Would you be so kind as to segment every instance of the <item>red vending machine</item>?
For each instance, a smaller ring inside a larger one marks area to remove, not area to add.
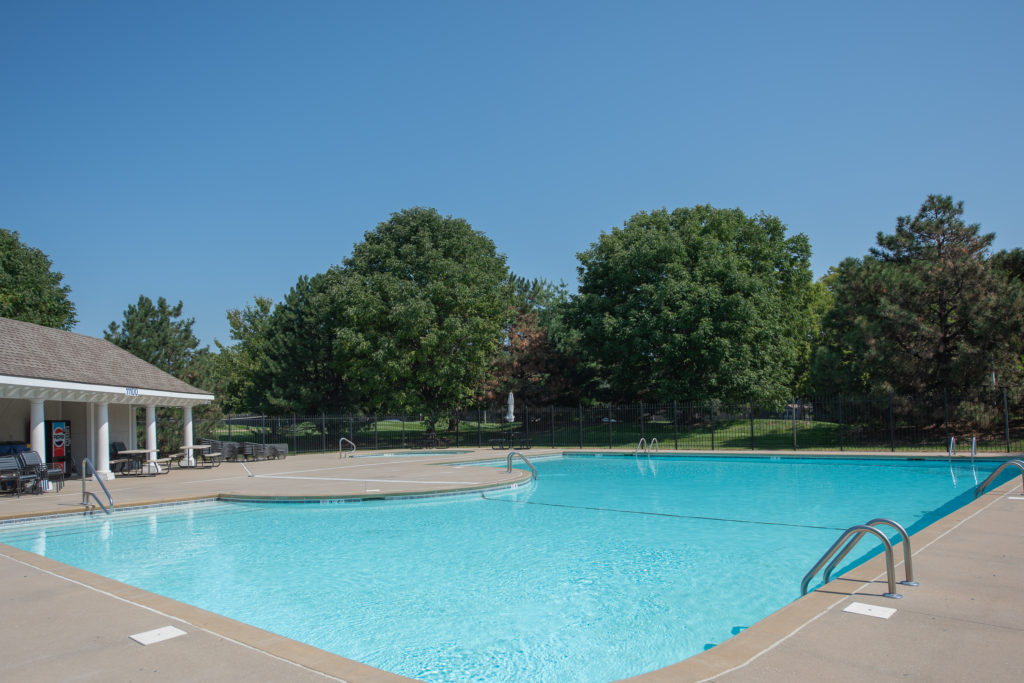
[[[62,469],[66,475],[71,473],[72,466],[70,432],[70,422],[66,420],[46,420],[45,424],[46,436],[45,461],[50,467]]]

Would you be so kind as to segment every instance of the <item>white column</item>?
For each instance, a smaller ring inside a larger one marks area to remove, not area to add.
[[[45,448],[45,416],[44,401],[41,399],[32,399],[30,411],[30,444],[32,449],[45,459],[46,455]]]
[[[184,429],[183,442],[186,447],[193,445],[193,419],[191,406],[185,406],[183,409],[183,419]],[[195,466],[194,451],[188,448],[185,465],[191,466]]]
[[[146,405],[146,443],[144,448],[155,451],[157,447],[156,416],[155,407],[151,405]],[[148,455],[149,461],[144,470],[147,473],[158,472],[159,469],[155,461],[157,453],[153,452]]]
[[[129,405],[127,430],[128,436],[127,448],[130,450],[134,450],[138,448],[137,423],[137,410],[135,405]]]
[[[109,404],[105,403],[96,404],[97,415],[96,423],[96,447],[95,460],[98,476],[106,480],[114,479],[114,474],[110,471],[109,464],[109,448],[110,444],[109,435]]]

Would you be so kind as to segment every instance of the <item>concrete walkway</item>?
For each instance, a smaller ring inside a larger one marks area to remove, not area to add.
[[[903,600],[886,599],[884,567],[881,556],[795,602],[707,652],[661,670],[631,679],[645,683],[711,680],[730,682],[828,680],[1010,681],[1019,679],[1017,654],[1024,643],[1024,502],[1020,477],[912,537],[917,587],[899,587]],[[408,680],[273,634],[0,543],[0,600],[5,616],[0,622],[4,677],[11,680],[179,681],[183,680],[394,681]],[[249,472],[234,462],[209,470],[175,470],[159,477],[120,478],[108,484],[118,506],[214,497],[218,495],[314,497],[333,496],[370,497],[510,485],[525,479],[525,473],[495,468],[437,466],[505,454],[483,450],[470,455],[338,459],[338,455],[314,455],[248,464]],[[61,493],[0,498],[0,519],[81,511],[81,483],[72,480]],[[145,647],[128,636],[173,625],[187,634]],[[853,602],[897,609],[888,620],[842,611]]]

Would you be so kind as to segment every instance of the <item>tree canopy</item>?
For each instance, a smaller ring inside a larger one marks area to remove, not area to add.
[[[200,387],[202,378],[197,376],[195,362],[198,356],[208,351],[199,349],[199,342],[193,333],[194,318],[182,318],[183,303],[179,301],[175,306],[170,306],[164,297],[159,297],[156,304],[148,297],[141,294],[137,303],[127,306],[122,323],[112,322],[104,333],[104,337],[109,341],[177,378]]]
[[[443,216],[431,208],[414,208],[394,213],[356,244],[351,255],[333,275],[329,295],[337,323],[333,354],[344,366],[345,381],[358,393],[359,403],[372,410],[405,409],[424,412],[429,418],[463,406],[478,392],[502,337],[510,313],[505,258],[497,253],[493,242],[463,219]]]
[[[70,299],[70,287],[62,284],[63,273],[51,271],[52,263],[49,257],[37,248],[30,247],[22,243],[18,232],[0,228],[0,316],[70,331],[77,322],[75,305]]]
[[[995,235],[980,233],[980,226],[963,222],[963,204],[948,196],[930,195],[915,216],[898,217],[894,234],[877,233],[877,245],[863,259],[847,258],[836,268],[833,282],[834,306],[825,319],[825,340],[815,360],[816,385],[821,388],[904,392],[973,392],[991,381],[993,373],[1007,383],[1019,380],[1019,339],[1024,329],[1024,286],[1013,273],[1015,254],[993,260],[988,253]]]
[[[672,400],[678,398],[782,399],[792,390],[800,342],[807,326],[808,287],[811,281],[808,240],[801,234],[787,238],[781,220],[764,214],[748,217],[742,211],[699,206],[638,213],[579,255],[580,291],[568,306],[567,321],[580,332],[579,350],[603,385],[598,389],[610,400]]]

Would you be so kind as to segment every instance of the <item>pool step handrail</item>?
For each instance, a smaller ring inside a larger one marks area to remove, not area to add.
[[[356,451],[356,444],[350,440],[343,437],[339,439],[339,458],[346,457],[346,456],[343,450],[343,444],[347,443],[351,447],[348,454],[349,456]]]
[[[956,441],[955,436],[950,436],[949,443],[947,449],[947,456],[954,488],[957,486],[957,479],[953,464],[953,459],[956,455]]]
[[[652,438],[646,449],[646,454],[649,456],[652,450],[658,453],[659,449],[659,445],[657,437],[652,437]]]
[[[535,480],[538,479],[538,472],[534,466],[527,457],[518,451],[513,450],[509,452],[507,459],[507,466],[506,470],[508,474],[512,472],[512,462],[513,456],[519,456],[526,464],[531,471],[531,478]]]
[[[645,438],[641,438],[638,443],[633,453],[634,457],[638,457],[641,452],[645,452],[647,448],[647,442]]]
[[[903,547],[905,574],[905,580],[900,582],[901,585],[918,586],[918,582],[914,580],[911,545],[909,535],[903,526],[892,520],[884,518],[876,518],[866,522],[867,526],[876,527],[880,525],[884,525],[894,528],[900,535]],[[852,538],[843,549],[833,559],[824,570],[823,577],[824,583],[828,583],[831,579],[832,572],[860,539],[862,532]]]
[[[111,514],[114,504],[112,497],[99,475],[95,465],[88,456],[84,456],[82,463],[82,505],[89,506],[89,499],[92,498],[107,515]],[[100,485],[108,500],[109,506],[105,506],[96,494],[86,489],[86,481],[88,477],[88,473],[86,465],[92,469],[93,477]]]
[[[895,572],[893,558],[892,545],[887,536],[875,527],[866,525],[856,525],[847,529],[805,576],[801,583],[801,595],[806,595],[810,580],[821,570],[837,551],[839,551],[850,538],[856,535],[858,541],[867,534],[872,534],[881,540],[884,546],[887,572],[888,592],[883,597],[898,599],[903,597],[895,591]]]
[[[978,498],[1003,470],[1012,465],[1018,467],[1022,473],[1022,482],[1024,482],[1024,460],[1018,459],[1012,459],[1003,463],[984,480],[981,484],[977,486],[974,493],[974,497]]]
[[[977,470],[976,467],[975,458],[977,450],[977,437],[973,435],[971,443],[971,464],[972,474],[975,482],[976,488],[978,484]]]

